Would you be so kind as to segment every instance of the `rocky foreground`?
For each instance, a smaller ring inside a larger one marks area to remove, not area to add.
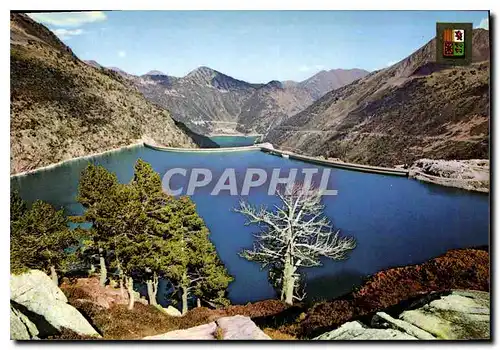
[[[442,160],[420,159],[413,164],[409,170],[409,176],[417,179],[421,181],[428,182],[450,187],[460,188],[473,191],[484,192],[489,192],[489,160],[478,159],[466,160]]]
[[[59,288],[43,271],[34,270],[18,275],[11,275],[10,285],[11,293],[11,339],[21,340],[40,339],[100,339],[119,340],[142,339],[269,340],[336,340],[367,339],[371,340],[404,339],[490,339],[489,280],[489,253],[480,249],[450,250],[449,252],[422,264],[388,269],[369,277],[362,286],[342,297],[312,305],[304,304],[288,305],[278,300],[268,300],[242,305],[233,305],[219,309],[200,307],[193,308],[183,315],[172,306],[165,308],[149,305],[146,299],[136,296],[137,302],[133,310],[127,310],[128,294],[112,283],[102,288],[97,277],[65,278]]]
[[[313,340],[437,340],[441,339],[454,340],[469,339],[467,340],[490,339],[490,293],[477,291],[456,290],[440,297],[431,295],[430,297],[435,299],[420,307],[407,309],[394,317],[385,312],[377,312],[366,324],[359,321],[351,321],[334,330],[318,336]]]

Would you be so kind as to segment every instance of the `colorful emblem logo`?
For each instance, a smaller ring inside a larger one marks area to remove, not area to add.
[[[443,32],[443,56],[448,57],[465,57],[465,29],[445,29]]]
[[[472,63],[472,35],[473,27],[472,23],[436,23],[436,62],[441,64],[458,65],[468,65]]]

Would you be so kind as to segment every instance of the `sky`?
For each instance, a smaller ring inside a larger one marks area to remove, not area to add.
[[[472,22],[474,27],[488,28],[488,11],[121,11],[103,12],[97,11],[74,13],[43,13],[29,14],[33,19],[45,25],[69,46],[80,59],[93,60],[107,67],[117,67],[129,73],[140,75],[152,70],[159,70],[171,76],[183,76],[200,66],[207,66],[238,79],[254,83],[267,82],[273,80],[304,80],[321,70],[359,68],[371,71],[384,68],[401,60],[435,37],[436,22]]]

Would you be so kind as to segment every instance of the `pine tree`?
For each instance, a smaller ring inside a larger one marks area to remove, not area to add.
[[[14,223],[18,222],[21,217],[26,213],[27,209],[26,203],[25,202],[20,196],[17,190],[12,190],[11,192],[10,205],[10,218],[11,226],[13,222]]]
[[[106,251],[110,267],[117,270],[126,283],[130,298],[129,308],[133,308],[134,302],[133,281],[146,283],[150,304],[157,305],[158,278],[166,278],[181,291],[184,313],[187,309],[188,295],[195,296],[221,304],[228,303],[225,297],[225,290],[231,278],[220,261],[213,245],[208,238],[208,230],[197,213],[193,202],[186,198],[177,199],[163,192],[160,175],[147,163],[139,159],[134,167],[134,176],[130,184],[121,184],[104,168],[90,165],[83,174],[79,189],[79,200],[87,209],[83,217],[93,225],[93,239],[99,247]]]
[[[13,273],[21,273],[28,269],[27,268],[26,264],[31,265],[36,262],[34,255],[34,251],[30,249],[24,249],[28,242],[24,242],[27,238],[22,233],[22,219],[27,211],[27,206],[16,190],[12,190],[10,198],[10,249],[11,271]]]
[[[148,297],[151,305],[157,305],[157,298],[159,278],[165,276],[165,271],[171,264],[178,263],[179,259],[175,253],[178,240],[173,239],[180,226],[175,220],[175,214],[173,210],[175,203],[175,199],[163,192],[161,181],[159,174],[152,169],[151,165],[139,159],[135,166],[134,177],[130,185],[137,191],[141,203],[144,216],[142,226],[142,231],[134,237],[138,252],[141,257],[135,264],[136,268],[136,273],[143,282],[147,284]]]
[[[187,197],[181,197],[178,199],[176,211],[182,223],[182,235],[176,237],[180,240],[177,253],[181,259],[182,263],[172,267],[170,277],[180,294],[182,306],[182,314],[186,313],[188,309],[188,301],[190,297],[202,298],[208,302],[226,306],[229,302],[225,296],[227,287],[233,279],[228,273],[218,256],[214,246],[209,239],[209,232],[203,221],[196,211],[195,204]]]
[[[113,233],[113,224],[106,221],[107,219],[111,220],[114,218],[112,209],[116,206],[112,201],[114,193],[119,185],[116,175],[101,166],[94,165],[89,163],[85,170],[82,172],[79,183],[77,199],[84,207],[86,211],[79,221],[86,221],[91,222],[93,226],[92,233],[90,236],[91,242],[90,246],[96,250],[99,254],[100,272],[100,285],[104,286],[107,280],[107,275],[106,256],[110,240]]]
[[[71,260],[72,255],[69,251],[74,249],[78,242],[77,231],[69,230],[67,218],[62,210],[57,211],[52,205],[42,201],[37,201],[32,204],[31,208],[27,209],[26,205],[14,191],[11,196],[11,268],[14,273],[28,269],[40,269],[50,274],[54,282],[58,285],[58,271],[64,271]]]

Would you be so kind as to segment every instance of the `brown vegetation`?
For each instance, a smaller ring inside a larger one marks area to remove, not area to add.
[[[293,340],[297,340],[297,338],[289,334],[281,332],[281,331],[274,329],[270,328],[266,328],[262,330],[265,333],[273,340],[286,340],[284,341]]]
[[[182,317],[171,317],[156,307],[138,304],[130,311],[126,306],[113,303],[109,310],[94,303],[85,301],[84,289],[78,288],[70,288],[65,281],[63,289],[68,296],[69,302],[82,312],[106,339],[139,339],[147,336],[164,333],[174,330],[190,328],[211,322],[221,317],[239,315],[248,316],[272,338],[282,340],[309,339],[353,319],[359,318],[377,311],[407,303],[413,299],[421,297],[431,292],[444,292],[453,289],[468,289],[489,291],[489,255],[486,251],[475,249],[451,250],[441,256],[430,260],[422,264],[388,269],[369,277],[360,288],[336,300],[318,303],[310,307],[304,304],[289,306],[278,300],[268,300],[242,305],[233,305],[220,309],[210,309],[206,307],[194,308]]]
[[[128,305],[128,295],[125,289],[121,290],[117,288],[113,288],[109,285],[103,287],[100,285],[98,277],[93,277],[89,278],[79,278],[70,280],[66,278],[60,286],[61,290],[64,292],[68,299],[73,301],[80,300],[85,300],[85,302],[90,302],[107,309],[116,304],[124,305]]]
[[[366,282],[357,290],[343,297],[330,301],[317,304],[305,311],[306,316],[293,323],[277,327],[281,331],[302,338],[310,338],[332,329],[352,319],[391,307],[416,297],[422,296],[432,292],[441,292],[453,289],[468,289],[484,291],[489,291],[489,255],[487,251],[472,249],[452,250],[443,255],[419,265],[394,268],[382,271],[368,278]]]

